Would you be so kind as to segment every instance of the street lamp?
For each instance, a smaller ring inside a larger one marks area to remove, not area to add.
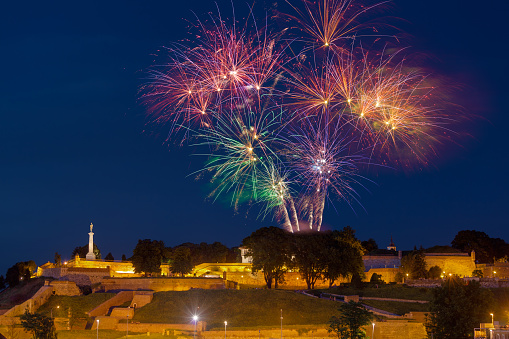
[[[373,321],[372,326],[373,326],[372,329],[372,339],[374,338],[374,332],[375,324]]]
[[[494,315],[495,314],[491,313],[490,314],[492,318],[492,325],[494,328]]]
[[[225,339],[226,339],[226,333],[227,321],[224,321],[225,329]]]
[[[96,322],[97,322],[96,331],[96,338],[98,339],[98,335],[99,325],[99,319],[97,319]]]
[[[126,319],[126,338],[128,338],[128,326],[129,314],[127,314]]]
[[[283,327],[283,321],[282,308],[281,311],[281,318],[280,316],[281,324],[281,339],[283,338],[283,331],[282,333]]]
[[[195,315],[193,317],[194,324],[195,322],[194,335],[194,339],[196,338],[197,324],[198,317],[199,316]]]

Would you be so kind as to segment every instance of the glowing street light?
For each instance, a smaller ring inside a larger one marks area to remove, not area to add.
[[[490,314],[492,318],[492,326],[494,326],[494,315],[495,314],[491,313]]]
[[[281,339],[283,338],[283,331],[282,333],[283,327],[283,321],[282,308],[281,311],[281,318],[280,316],[281,324]]]
[[[198,317],[199,316],[195,315],[193,317],[194,324],[195,322],[194,335],[194,339],[196,338],[197,324]]]
[[[224,321],[225,329],[225,339],[226,339],[226,333],[227,321]]]
[[[96,338],[98,339],[99,337],[98,338],[99,323],[99,319],[97,319],[96,322],[97,323],[96,330]]]
[[[374,332],[375,324],[373,321],[372,326],[373,326],[372,329],[372,339],[374,338]]]

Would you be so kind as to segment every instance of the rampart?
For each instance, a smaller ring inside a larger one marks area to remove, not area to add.
[[[222,289],[226,287],[223,279],[217,278],[105,278],[102,282],[103,291],[124,290],[129,290],[133,291],[140,290],[150,290],[158,292],[163,291],[184,291],[192,288],[211,289]]]
[[[438,266],[447,274],[457,275],[461,277],[468,277],[472,276],[472,272],[476,269],[475,261],[475,257],[470,255],[467,253],[425,253],[425,258],[428,269],[434,266]]]
[[[118,293],[113,297],[107,300],[92,310],[87,313],[91,317],[103,316],[107,314],[110,308],[115,306],[119,306],[128,301],[130,301],[133,299],[134,293],[133,291],[123,291]]]

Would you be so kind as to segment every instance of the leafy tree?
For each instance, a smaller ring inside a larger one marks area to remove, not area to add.
[[[191,252],[189,248],[182,246],[176,248],[173,252],[171,259],[170,268],[173,273],[179,274],[182,276],[191,272],[193,267],[191,260]]]
[[[114,259],[114,258],[111,252],[110,252],[106,255],[105,260],[113,261]]]
[[[22,326],[26,332],[32,333],[34,339],[57,339],[57,335],[53,319],[39,313],[30,313],[26,310],[25,313],[20,316]]]
[[[364,249],[365,253],[369,253],[379,248],[375,240],[371,238],[366,241],[362,241],[361,244]]]
[[[382,276],[381,274],[373,273],[370,280],[370,283],[377,284],[385,284],[385,282],[382,278]]]
[[[73,258],[77,255],[81,258],[86,258],[86,254],[87,254],[89,250],[89,246],[87,243],[86,245],[79,247],[79,246],[74,249],[71,255],[71,258]],[[93,252],[95,255],[97,260],[102,258],[100,250],[96,244],[94,242],[93,247]]]
[[[486,233],[473,230],[463,230],[457,234],[451,243],[453,247],[462,251],[463,252],[468,252],[475,251],[476,261],[480,263],[492,263],[501,259],[509,255],[509,245],[503,239],[497,238],[490,238]]]
[[[0,290],[4,290],[2,289],[6,288],[5,280],[3,275],[0,275]]]
[[[362,327],[369,324],[373,318],[372,313],[367,310],[362,304],[358,302],[351,301],[340,305],[339,310],[342,314],[338,317],[334,316],[329,320],[329,327],[327,331],[336,333],[339,339],[359,339],[366,338],[366,334]]]
[[[276,289],[284,280],[284,274],[291,263],[291,257],[289,254],[289,233],[282,229],[277,227],[264,227],[257,230],[247,237],[242,241],[243,246],[248,249],[247,254],[252,257],[252,267],[253,273],[262,271],[265,279],[266,287],[270,289],[274,281]]]
[[[137,274],[142,272],[147,276],[153,273],[160,274],[160,267],[163,257],[163,252],[165,247],[163,241],[159,241],[147,239],[139,240],[134,250],[133,249],[132,263]]]
[[[186,247],[190,249],[192,265],[194,266],[198,265],[202,263],[216,263],[235,262],[236,254],[232,261],[228,261],[228,259],[232,260],[231,256],[230,251],[226,246],[219,242],[215,242],[212,244],[208,244],[204,242],[199,244],[185,243],[176,247]]]
[[[359,289],[363,289],[364,287],[364,285],[362,279],[363,274],[357,272],[353,274],[351,280],[351,285],[356,288]]]
[[[335,231],[330,233],[330,237],[326,238],[323,247],[323,258],[326,267],[323,273],[323,278],[329,281],[329,287],[331,287],[335,280],[341,277],[349,277],[356,273],[362,275],[364,271],[364,265],[362,259],[363,252],[359,242],[355,237],[351,238],[350,231],[346,233]]]
[[[483,271],[479,269],[477,269],[473,271],[472,274],[473,277],[482,278],[484,277]]]
[[[431,279],[436,279],[440,278],[441,275],[443,271],[442,270],[440,267],[435,265],[430,268],[428,272],[428,277]]]
[[[400,282],[400,283],[404,281],[405,275],[401,272],[397,272],[395,276],[395,280],[396,282]]]
[[[480,323],[489,321],[489,312],[486,311],[492,309],[493,301],[493,293],[488,289],[483,289],[478,282],[472,281],[465,283],[455,277],[448,277],[441,287],[433,289],[433,297],[430,303],[430,312],[427,317],[425,322],[426,330],[430,336],[439,339],[459,339],[471,337],[472,329],[479,326]]]
[[[127,261],[126,255],[124,254],[122,254],[122,258],[120,259],[124,262]]]
[[[404,274],[408,274],[408,277],[412,279],[426,278],[428,271],[427,271],[425,258],[423,250],[414,250],[402,258],[401,263],[401,267]]]
[[[15,264],[7,270],[5,280],[9,286],[9,287],[13,287],[19,284],[21,280],[25,279],[25,281],[29,280],[32,274],[36,270],[36,266],[34,261],[30,260],[25,262],[19,262]]]
[[[58,252],[56,252],[54,258],[54,262],[57,267],[60,267],[62,265],[62,261],[61,256]]]
[[[298,270],[301,276],[305,281],[308,289],[314,289],[315,284],[318,279],[322,278],[326,271],[329,263],[330,263],[327,242],[330,242],[330,236],[325,232],[314,232],[293,234],[292,250],[294,266],[298,268]]]

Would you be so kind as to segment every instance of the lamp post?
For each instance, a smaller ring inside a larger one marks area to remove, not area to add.
[[[225,329],[225,339],[226,339],[226,333],[227,321],[224,321]]]
[[[196,338],[197,324],[198,316],[196,315],[194,315],[193,318],[195,325],[194,332],[194,336],[193,334],[194,339]]]
[[[281,324],[281,339],[283,338],[283,331],[282,333],[283,327],[283,323],[282,308],[281,311],[281,318],[280,316]]]
[[[372,326],[373,326],[372,329],[372,339],[374,338],[374,332],[375,324],[373,321]]]
[[[494,315],[495,314],[491,313],[490,314],[492,318],[492,327],[494,327]]]
[[[128,326],[129,314],[127,314],[126,319],[126,338],[128,338]]]
[[[99,319],[97,319],[96,322],[97,322],[96,331],[96,338],[98,339],[98,335],[99,325]]]

